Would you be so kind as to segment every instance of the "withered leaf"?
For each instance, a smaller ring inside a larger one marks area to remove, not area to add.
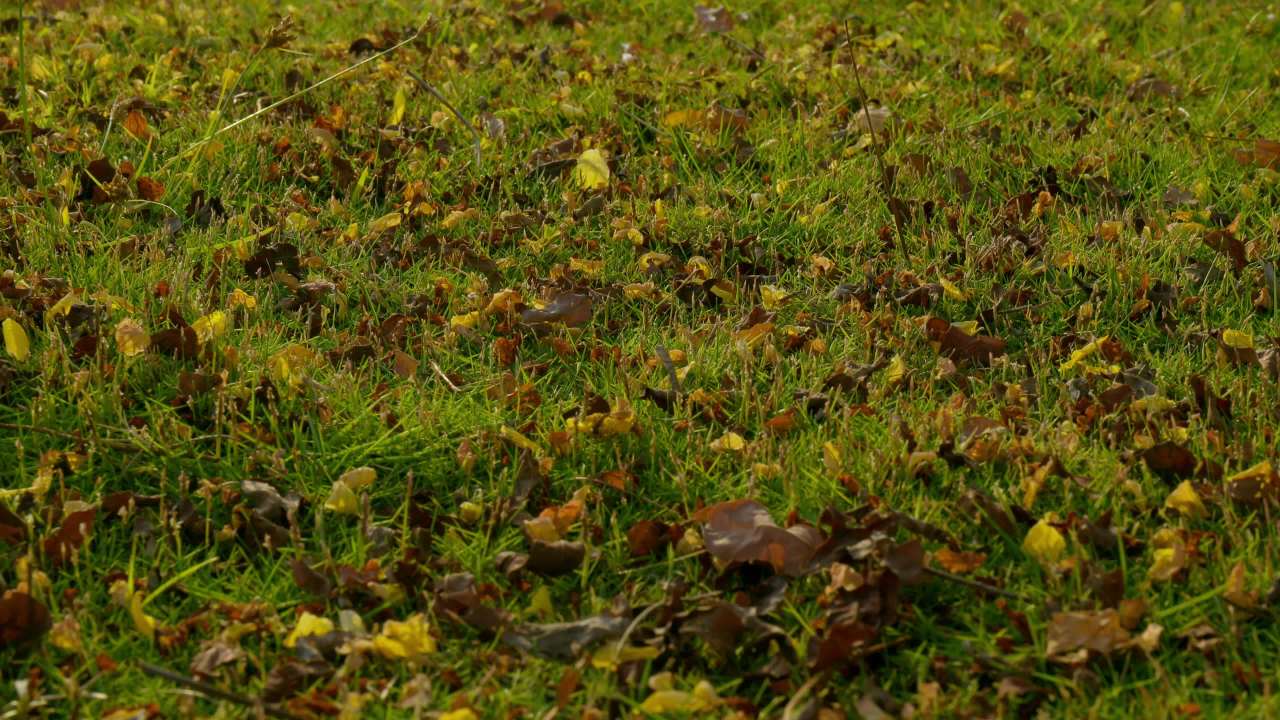
[[[945,356],[978,364],[988,364],[993,357],[1004,355],[1006,346],[1005,341],[997,337],[978,334],[970,335],[942,318],[932,317],[927,321],[926,330],[930,340],[939,344],[939,351]]]
[[[1143,460],[1152,471],[1166,479],[1191,477],[1195,472],[1197,465],[1197,459],[1188,449],[1171,441],[1166,441],[1155,445],[1143,451],[1142,456]]]
[[[524,625],[509,629],[501,637],[505,643],[522,651],[561,662],[572,662],[584,652],[600,642],[620,637],[631,622],[627,617],[603,614],[571,622]]]
[[[4,503],[0,503],[0,541],[15,545],[19,544],[26,539],[28,532],[26,524],[19,516],[8,508]]]
[[[196,331],[189,326],[171,328],[154,333],[150,337],[150,349],[170,355],[178,359],[193,359],[199,356],[199,337]]]
[[[301,558],[293,558],[290,562],[292,575],[295,583],[299,588],[317,597],[327,598],[332,590],[333,586],[329,578],[317,571]]]
[[[1048,629],[1046,656],[1052,661],[1076,661],[1086,659],[1088,651],[1105,655],[1125,647],[1131,638],[1130,634],[1123,626],[1119,613],[1115,609],[1109,608],[1101,611],[1059,612],[1052,616]],[[1079,655],[1083,649],[1085,657]]]
[[[1233,152],[1237,162],[1243,165],[1255,165],[1262,168],[1273,169],[1280,169],[1280,141],[1276,141],[1262,138],[1257,138],[1252,148],[1237,149]]]
[[[298,247],[290,243],[281,243],[262,247],[253,255],[244,261],[244,268],[247,275],[252,278],[261,278],[270,276],[277,269],[281,269],[294,276],[300,276],[301,270]]]
[[[722,6],[716,7],[709,7],[698,5],[693,10],[699,27],[703,32],[712,33],[721,33],[731,31],[735,26],[734,17],[727,8]]]
[[[523,310],[520,314],[522,323],[537,332],[544,332],[558,325],[576,327],[586,324],[592,317],[592,301],[587,295],[569,292],[564,292],[553,298],[541,309],[531,307]]]
[[[652,555],[670,542],[668,531],[670,526],[660,522],[651,520],[641,520],[633,525],[627,532],[628,547],[632,557],[643,557]]]
[[[50,627],[51,621],[49,612],[43,604],[26,593],[12,590],[5,593],[0,600],[0,650],[19,649],[33,644],[41,638]]]
[[[771,566],[779,574],[795,577],[805,574],[810,568],[815,551],[821,540],[815,528],[802,525],[784,529],[774,523],[767,509],[753,500],[740,500],[721,503],[704,509],[695,516],[703,525],[703,539],[708,552],[724,567],[747,563],[759,563]]]
[[[584,543],[561,540],[546,542],[539,540],[530,540],[528,569],[537,573],[550,576],[562,575],[576,570],[585,559],[586,551]]]
[[[58,567],[68,560],[84,543],[92,529],[97,512],[96,506],[68,514],[62,521],[58,530],[43,540],[43,550],[53,566]]]

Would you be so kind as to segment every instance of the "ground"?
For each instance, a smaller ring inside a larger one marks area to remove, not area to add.
[[[1264,717],[1280,713],[1277,423],[1280,419],[1280,323],[1277,319],[1280,7],[1263,3],[849,3],[746,0],[721,9],[672,1],[99,3],[29,0],[0,10],[0,319],[0,651],[3,717],[240,715],[248,704],[281,716],[580,717]]]

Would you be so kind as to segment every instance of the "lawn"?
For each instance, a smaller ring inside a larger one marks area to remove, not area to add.
[[[25,0],[0,11],[0,717],[652,717],[1265,717],[1280,715],[1280,456],[1280,110],[1280,6],[1260,2],[862,3],[744,0],[724,9],[669,0],[113,2]]]

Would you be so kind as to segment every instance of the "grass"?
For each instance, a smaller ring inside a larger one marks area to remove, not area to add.
[[[33,716],[99,715],[153,704],[167,715],[235,710],[142,670],[145,661],[186,674],[193,658],[216,640],[240,651],[206,680],[252,699],[295,652],[283,644],[304,610],[339,623],[349,609],[373,636],[388,622],[424,612],[439,647],[415,663],[355,650],[295,689],[289,713],[345,710],[390,717],[472,708],[478,717],[545,716],[565,681],[565,714],[639,715],[653,675],[670,670],[686,690],[702,679],[764,716],[778,716],[803,683],[832,718],[873,712],[1072,717],[1274,715],[1280,641],[1266,597],[1277,577],[1273,471],[1257,504],[1233,501],[1231,475],[1277,456],[1277,173],[1234,154],[1280,132],[1273,104],[1280,22],[1268,4],[1068,3],[1042,8],[974,4],[737,2],[727,30],[706,31],[684,2],[430,3],[296,3],[49,3],[2,11],[0,240],[6,276],[0,314],[24,328],[30,356],[0,359],[0,493],[33,537],[0,544],[0,589],[28,593],[49,609],[54,631],[4,648],[3,713],[24,717],[16,680],[27,678]],[[761,568],[718,569],[695,544],[632,558],[626,533],[642,519],[699,531],[698,509],[741,497],[759,500],[779,523],[872,503],[937,525],[986,561],[961,576],[1011,592],[1005,601],[936,575],[902,590],[902,610],[875,627],[884,649],[823,676],[805,664],[806,648],[829,629],[826,569],[794,580],[766,621],[782,629],[770,650],[740,645],[725,658],[701,643],[663,639],[657,610],[637,621],[634,640],[662,652],[614,670],[523,653],[449,615],[434,583],[452,573],[473,573],[490,603],[529,623],[579,620],[624,599],[638,610],[666,600],[674,582],[724,600],[757,596]],[[567,536],[588,546],[587,560],[566,575],[505,577],[494,558],[530,549],[511,505],[522,452],[506,427],[521,432],[549,468],[546,493],[533,493],[527,512],[586,499]],[[1155,622],[1164,632],[1155,650],[1114,650],[1069,665],[1045,657],[1056,611],[1102,611],[1088,578],[1119,570],[1125,598],[1146,603],[1135,633]],[[594,297],[589,321],[539,334],[487,306],[501,288],[516,289],[530,308],[571,288]],[[1003,355],[947,371],[924,326],[929,316],[968,322],[1007,343]],[[47,549],[64,516],[123,490],[154,499],[97,520],[72,559],[59,565]],[[281,546],[263,547],[242,482],[262,481],[303,500]],[[1146,449],[1165,440],[1189,450],[1199,468],[1186,471],[1206,511],[1184,515],[1165,503],[1176,485],[1144,463]],[[631,401],[635,429],[612,438],[558,436],[590,396]],[[222,311],[227,325],[188,359],[156,351],[160,331]],[[369,572],[345,591],[317,598],[294,582],[292,560]],[[362,465],[377,470],[355,516],[323,509],[335,480]],[[274,242],[298,247],[296,276],[251,277],[241,261]],[[972,488],[1025,511],[1002,536],[961,501]],[[164,186],[148,200],[136,181],[96,188],[83,169],[102,156]],[[1155,394],[1106,406],[1097,397],[1120,377],[1111,364],[1141,370]],[[1042,564],[1022,547],[1032,522],[1058,522],[1064,556]],[[645,388],[670,389],[658,345],[672,349],[688,396],[668,411],[645,397]],[[587,147],[602,148],[612,174],[604,191],[585,190],[572,169]],[[1082,520],[1107,514],[1131,544],[1115,553],[1088,544]],[[410,43],[218,135],[213,132],[412,36]],[[1163,529],[1190,555],[1169,581],[1150,574]],[[892,360],[849,394],[823,389],[835,369]],[[871,104],[893,114],[877,137],[865,132],[851,54]],[[477,164],[470,131],[407,74],[416,71],[484,134]],[[160,630],[150,639],[111,588],[136,590]],[[152,335],[152,348],[131,357],[115,338],[126,317]],[[1251,335],[1259,362],[1233,361],[1219,339],[1224,329]],[[1064,370],[1071,353],[1105,336],[1124,349]],[[1204,242],[1232,221],[1244,267]],[[422,577],[399,586],[387,570],[417,547]],[[759,670],[788,642],[801,660],[768,682]],[[546,172],[536,151],[566,137],[564,172]],[[1237,565],[1258,607],[1248,612],[1227,588]],[[1197,381],[1231,405],[1225,420],[1195,398]],[[1003,427],[964,445],[968,419],[989,417]],[[803,412],[805,392],[831,394],[825,416]],[[1037,209],[1003,220],[1007,200],[1023,194]],[[914,214],[896,229],[888,198],[905,199]],[[1062,464],[1031,497],[1026,488],[1051,458]],[[267,48],[286,11],[297,37]],[[897,172],[891,194],[880,185],[876,153]],[[422,679],[429,688],[417,711],[400,703]],[[654,273],[639,263],[647,251],[670,256]],[[747,441],[740,451],[716,452],[730,431]],[[399,339],[378,330],[395,315],[406,319]],[[49,309],[71,291],[79,307],[65,315]],[[517,361],[508,368],[502,341],[519,336]],[[789,433],[765,424],[797,407]],[[772,329],[748,314],[768,300]],[[236,289],[255,298],[254,308],[230,306]],[[394,350],[417,361],[396,369]]]

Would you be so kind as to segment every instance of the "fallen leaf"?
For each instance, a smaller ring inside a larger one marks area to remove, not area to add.
[[[329,619],[315,615],[309,612],[304,612],[298,619],[293,629],[283,641],[283,645],[288,648],[294,648],[299,640],[308,637],[323,635],[334,631],[335,627],[334,623]]]
[[[601,152],[595,148],[591,148],[582,152],[578,157],[575,168],[575,177],[580,187],[587,190],[598,190],[608,187],[610,179],[610,170],[607,162]]]
[[[146,351],[151,341],[150,335],[146,331],[135,319],[125,318],[118,322],[114,332],[114,336],[117,347],[121,354],[127,357],[134,357]]]
[[[17,361],[24,361],[30,356],[30,343],[26,331],[18,322],[11,318],[7,318],[2,322],[3,335],[6,352]]]
[[[1207,510],[1195,488],[1189,480],[1184,480],[1170,493],[1165,502],[1165,507],[1175,510],[1187,517],[1196,518],[1207,515]]]
[[[779,574],[796,577],[807,571],[819,541],[817,533],[812,527],[800,526],[784,529],[775,525],[766,508],[753,500],[739,500],[717,504],[704,509],[696,515],[703,524],[702,538],[707,550],[722,568],[744,563],[759,563],[771,566]]]
[[[1051,565],[1060,559],[1066,551],[1066,543],[1065,539],[1058,530],[1045,520],[1040,520],[1029,530],[1022,545],[1024,552],[1043,565]]]

